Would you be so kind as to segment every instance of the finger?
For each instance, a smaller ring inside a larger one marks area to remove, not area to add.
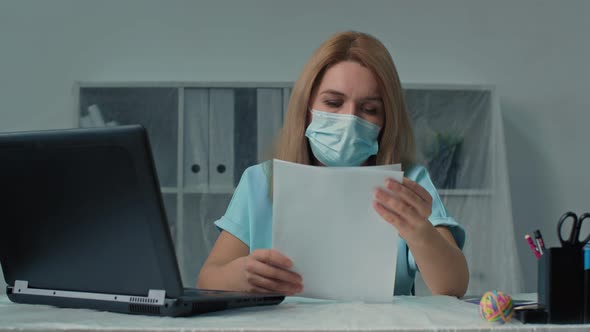
[[[403,180],[403,185],[404,185],[408,187],[424,200],[424,201],[428,203],[432,203],[432,197],[430,193],[423,187],[414,181],[413,181],[408,178],[404,177]]]
[[[276,267],[256,260],[252,260],[247,263],[246,269],[248,272],[256,274],[269,278],[287,282],[294,284],[302,284],[302,277],[298,274],[294,272]]]
[[[272,290],[261,287],[256,286],[252,284],[249,284],[249,289],[245,291],[252,293],[266,294],[267,293],[274,293],[274,291]]]
[[[296,293],[294,292],[288,292],[271,289],[269,289],[251,284],[249,284],[249,288],[246,292],[253,293],[263,294],[276,293],[280,293],[286,295],[293,295]]]
[[[293,265],[292,260],[287,257],[276,250],[272,249],[259,249],[254,251],[251,255],[257,260],[264,263],[271,265],[277,266],[284,269],[290,269]]]
[[[383,207],[401,217],[407,220],[409,218],[420,217],[415,208],[402,200],[395,196],[391,193],[379,187],[375,192],[375,200],[380,203]]]
[[[302,285],[296,285],[284,282],[277,280],[266,278],[259,275],[254,274],[249,277],[249,283],[258,288],[272,292],[282,293],[291,295],[302,291]]]
[[[387,222],[394,226],[399,232],[399,228],[403,222],[402,218],[399,215],[383,206],[380,202],[377,201],[373,201],[373,206],[377,213]]]
[[[386,188],[400,190],[403,188],[407,189],[407,191],[413,193],[421,201],[427,202],[430,195],[426,190],[416,183],[408,178],[404,177],[401,183],[393,179],[389,178],[386,181]]]
[[[431,207],[428,202],[425,202],[417,193],[407,186],[399,183],[390,179],[386,180],[386,188],[394,192],[399,199],[416,210],[418,214],[424,217],[428,217],[431,213]]]

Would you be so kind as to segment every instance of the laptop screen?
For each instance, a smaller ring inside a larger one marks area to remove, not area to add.
[[[151,157],[144,129],[137,126],[102,129],[40,132],[6,137],[0,136],[0,200],[2,204],[1,216],[0,256],[7,283],[11,285],[17,280],[29,281],[29,287],[115,294],[146,295],[149,289],[164,289],[169,297],[179,296],[182,288]]]

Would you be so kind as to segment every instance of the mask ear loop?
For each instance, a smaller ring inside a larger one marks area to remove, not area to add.
[[[306,114],[306,123],[307,123],[306,127],[310,125],[312,121],[313,117],[313,110],[308,106]]]
[[[312,110],[308,105],[305,117],[306,121],[305,119],[306,126],[305,124],[305,131],[310,126],[313,118],[313,114]]]

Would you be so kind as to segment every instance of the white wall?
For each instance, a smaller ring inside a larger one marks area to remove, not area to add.
[[[436,83],[479,83],[496,84],[502,101],[516,234],[529,290],[535,290],[535,263],[522,238],[525,233],[540,227],[549,245],[556,245],[555,221],[562,212],[569,209],[579,212],[590,210],[590,152],[586,131],[590,118],[590,65],[590,46],[587,35],[590,30],[590,1],[511,1],[433,0],[403,1],[162,1],[84,1],[64,0],[42,1],[0,0],[0,131],[68,127],[73,125],[73,81],[293,81],[314,49],[333,32],[354,29],[374,34],[390,48],[403,82]]]

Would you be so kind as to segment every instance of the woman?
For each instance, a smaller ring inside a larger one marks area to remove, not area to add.
[[[406,177],[401,184],[388,178],[375,194],[373,206],[382,218],[396,228],[399,234],[395,289],[395,295],[409,295],[418,267],[425,282],[433,294],[464,296],[468,282],[468,272],[466,260],[460,249],[464,242],[464,231],[453,218],[449,217],[425,169],[413,164],[414,138],[396,69],[390,55],[384,45],[372,36],[356,32],[345,32],[334,35],[319,47],[305,66],[293,89],[283,129],[275,148],[274,158],[304,164],[323,166],[357,166],[401,163]],[[255,292],[276,292],[293,295],[303,291],[303,276],[288,270],[294,263],[278,251],[270,249],[272,241],[272,202],[269,188],[271,175],[268,162],[251,167],[244,172],[225,215],[215,223],[222,231],[200,273],[198,288],[233,290]]]

